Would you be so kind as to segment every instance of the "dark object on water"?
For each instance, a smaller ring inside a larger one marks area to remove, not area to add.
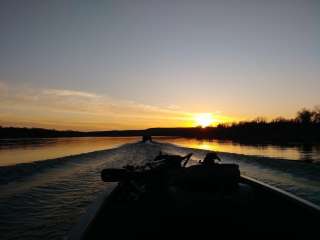
[[[283,191],[241,175],[237,164],[206,164],[206,160],[201,164],[183,168],[183,160],[190,159],[191,155],[180,157],[180,165],[168,163],[179,159],[177,156],[159,154],[158,160],[143,168],[128,167],[124,169],[107,169],[102,171],[102,179],[109,182],[114,181],[119,182],[112,192],[107,194],[95,203],[83,218],[79,225],[74,228],[69,237],[70,240],[83,239],[196,239],[209,238],[216,239],[220,236],[224,238],[234,237],[241,239],[268,237],[302,238],[308,239],[318,233],[318,225],[320,218],[320,210],[317,206]]]
[[[144,134],[142,137],[142,142],[149,142],[147,141],[152,142],[152,136],[149,134]]]

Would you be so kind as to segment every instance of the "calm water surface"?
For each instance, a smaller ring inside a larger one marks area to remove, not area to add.
[[[50,159],[95,151],[117,147],[122,144],[135,142],[140,140],[140,137],[84,137],[80,138],[59,138],[37,139],[24,139],[0,140],[0,166],[4,166],[13,165],[21,163],[28,163],[40,160]],[[206,150],[210,150],[248,155],[262,156],[287,159],[292,160],[300,160],[312,162],[320,162],[320,144],[316,145],[310,145],[294,144],[285,146],[279,145],[245,145],[229,141],[211,140],[213,141],[182,138],[172,137],[155,137],[154,140],[162,142],[169,142],[181,146]]]
[[[140,140],[140,137],[77,137],[73,138],[53,138],[31,139],[16,139],[0,140],[0,166],[4,166],[13,165],[21,163],[28,163],[41,160],[51,159],[78,154],[113,148],[125,143],[131,143]]]
[[[300,160],[308,162],[320,162],[320,144],[298,144],[276,145],[270,145],[266,144],[264,145],[242,144],[230,141],[220,140],[200,140],[187,138],[167,137],[159,137],[155,140],[163,142],[169,142],[180,146],[199,149],[221,152],[241,154],[246,155],[261,156],[291,160]]]

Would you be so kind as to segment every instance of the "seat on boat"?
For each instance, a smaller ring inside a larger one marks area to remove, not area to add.
[[[203,191],[207,188],[211,191],[214,189],[220,189],[228,191],[233,189],[237,187],[240,180],[240,173],[239,166],[235,164],[213,164],[211,165],[197,165],[182,169],[172,178],[172,183],[186,189],[191,189]]]
[[[240,175],[239,166],[235,164],[213,164],[211,165],[196,165],[183,169],[174,177],[169,185],[169,194],[175,203],[175,206],[178,208],[191,210],[192,209],[202,214],[210,209],[212,211],[216,214],[219,210],[223,215],[225,212],[237,210],[238,211],[245,209],[251,201],[253,196],[251,187],[246,184],[240,183]]]

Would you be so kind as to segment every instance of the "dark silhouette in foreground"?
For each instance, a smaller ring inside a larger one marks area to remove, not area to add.
[[[113,191],[104,201],[96,213],[87,213],[94,218],[81,226],[76,227],[77,231],[70,234],[70,240],[81,239],[103,239],[107,237],[111,239],[195,239],[208,238],[229,237],[250,239],[273,236],[289,238],[303,237],[307,239],[317,233],[317,226],[320,215],[320,209],[311,204],[259,182],[240,176],[239,165],[215,163],[218,156],[214,153],[210,153],[198,164],[186,167],[185,161],[190,161],[191,154],[184,156],[164,154],[160,153],[155,159],[145,166],[127,166],[121,169],[104,169],[100,175],[105,182],[119,182],[117,187]]]
[[[201,161],[199,161],[199,163],[207,165],[211,165],[216,163],[215,160],[217,160],[221,162],[221,160],[219,156],[214,152],[210,152],[206,154],[205,158]]]

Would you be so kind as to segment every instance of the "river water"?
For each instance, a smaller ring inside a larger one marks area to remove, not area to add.
[[[136,143],[139,139],[134,137],[126,138],[104,138],[76,138],[1,140],[0,147],[0,239],[60,239],[66,236],[72,227],[86,210],[89,204],[95,200],[104,190],[113,188],[114,184],[103,183],[100,179],[100,171],[107,167],[120,167],[126,164],[141,165],[153,159],[160,151],[175,154],[185,154],[190,152],[194,154],[192,159],[195,163],[211,150],[217,151],[224,162],[232,162],[240,165],[242,173],[295,194],[308,200],[320,205],[320,182],[319,145],[302,146],[293,144],[285,146],[265,145],[241,145],[237,143],[222,141],[203,141],[191,139],[161,137],[155,138],[156,142],[148,144]]]

